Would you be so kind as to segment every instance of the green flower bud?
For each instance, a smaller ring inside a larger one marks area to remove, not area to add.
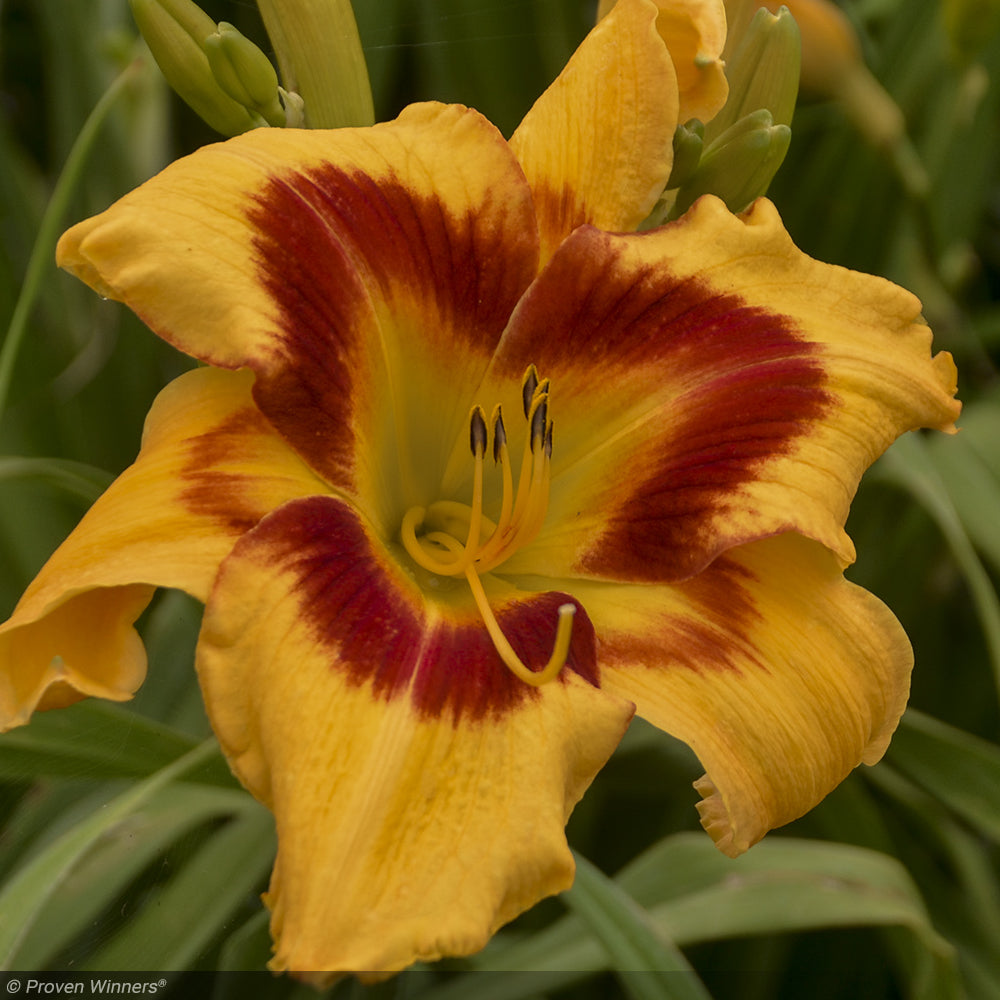
[[[231,24],[221,21],[217,30],[205,39],[204,49],[209,65],[217,83],[229,96],[242,105],[260,114],[272,126],[285,126],[286,116],[280,100],[277,73],[265,54]]]
[[[230,96],[220,87],[213,74],[203,47],[205,39],[216,31],[215,23],[191,0],[129,0],[137,25],[168,83],[189,106],[208,124],[217,131],[228,136],[239,134],[264,123]]]
[[[686,181],[698,166],[703,151],[705,125],[699,120],[694,119],[677,127],[673,141],[673,152],[674,156],[672,170],[666,185],[667,190],[677,188]]]
[[[711,193],[723,199],[732,212],[742,211],[754,200],[764,194],[782,162],[790,144],[791,130],[786,124],[775,124],[766,109],[761,109],[735,123],[706,149],[696,171],[679,190],[671,214],[675,218],[684,213],[700,195]]]
[[[284,86],[303,96],[306,125],[313,128],[333,128],[349,126],[366,126],[374,123],[374,111],[368,73],[350,0],[257,0],[264,24],[275,50]]]
[[[729,83],[729,98],[724,108],[706,128],[706,140],[711,141],[749,114],[762,108],[769,111],[774,125],[790,125],[797,97],[801,62],[801,44],[798,26],[787,9],[783,7],[776,16],[763,8],[758,9],[741,32],[738,27],[727,42],[733,49],[727,54],[726,73]]]

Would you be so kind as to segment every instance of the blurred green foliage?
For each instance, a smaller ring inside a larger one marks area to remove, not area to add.
[[[645,725],[636,725],[575,813],[568,832],[583,861],[580,881],[564,901],[547,901],[503,931],[480,956],[371,987],[341,983],[335,995],[482,997],[569,996],[715,997],[744,999],[1000,998],[1000,602],[1000,390],[1000,41],[993,16],[969,30],[978,5],[949,0],[856,0],[844,6],[861,33],[869,65],[899,103],[931,185],[927,198],[909,196],[890,158],[868,146],[836,105],[799,102],[790,151],[771,192],[796,243],[815,257],[889,277],[920,295],[940,346],[956,354],[966,408],[960,438],[912,437],[892,450],[865,481],[848,524],[860,554],[851,576],[891,605],[912,638],[916,654],[912,705],[884,762],[856,773],[815,811],[732,863],[697,828],[691,783],[699,768],[687,749]],[[143,620],[151,665],[150,679],[130,707],[83,704],[46,716],[0,740],[0,969],[260,969],[269,951],[260,900],[273,854],[271,820],[231,779],[209,740],[191,664],[200,608],[181,594],[162,593]],[[0,10],[0,320],[10,321],[60,172],[91,110],[126,66],[140,60],[103,123],[60,226],[98,211],[170,160],[215,137],[167,89],[137,40],[125,0],[1,0]],[[99,298],[43,260],[40,292],[28,318],[0,425],[0,610],[6,614],[41,564],[104,485],[134,457],[145,412],[157,390],[190,363],[148,333],[128,311]],[[357,8],[380,120],[417,98],[459,101],[479,108],[509,133],[590,26],[593,5],[575,0],[359,0]],[[216,0],[203,6],[268,49],[257,12],[249,0]],[[283,998],[302,989],[281,979],[258,987]]]

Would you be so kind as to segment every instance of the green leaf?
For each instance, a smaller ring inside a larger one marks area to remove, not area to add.
[[[267,810],[248,799],[246,808],[205,842],[167,883],[148,894],[138,914],[106,945],[88,959],[84,968],[94,971],[154,969],[164,971],[186,970],[212,942],[220,936],[227,923],[242,906],[260,906],[257,896],[261,883],[273,861],[275,850],[273,819]]]
[[[934,457],[923,438],[913,432],[901,437],[873,468],[878,474],[904,488],[921,503],[939,526],[968,585],[989,648],[996,689],[1000,692],[1000,602],[991,580],[980,560],[958,513],[945,475],[935,464]]]
[[[736,860],[724,857],[704,834],[678,834],[660,841],[624,869],[614,880],[645,910],[660,933],[679,946],[738,937],[852,926],[896,926],[905,928],[916,938],[920,960],[904,972],[915,982],[926,978],[941,984],[939,997],[961,996],[952,946],[932,927],[918,891],[897,859],[865,848],[779,837],[762,842]],[[592,973],[610,967],[607,957],[576,913],[522,940],[499,939],[468,963],[479,969],[552,972],[548,986],[552,989],[580,981]],[[501,982],[489,991],[490,1000],[505,1000],[518,994]]]
[[[0,891],[0,969],[8,970],[19,945],[57,888],[64,883],[79,862],[98,841],[115,829],[118,824],[152,799],[158,791],[219,754],[215,740],[208,740],[109,802],[105,809],[88,817],[43,850],[18,872],[9,879]]]
[[[946,806],[886,762],[867,772],[868,779],[895,801],[897,817],[905,824],[907,839],[901,846],[908,869],[918,880],[937,927],[958,949],[958,963],[966,980],[971,976],[993,981],[993,991],[970,988],[970,995],[982,1000],[1000,998],[1000,956],[995,943],[1000,940],[1000,888],[996,883],[992,846],[977,833],[957,820]],[[936,1000],[940,994],[929,989],[922,996]]]
[[[65,777],[95,779],[144,778],[196,748],[199,741],[120,706],[97,700],[86,700],[59,711],[38,713],[28,725],[0,735],[0,778],[30,780],[40,777]],[[223,759],[217,755],[200,767],[189,772],[184,780],[238,787]]]
[[[1000,499],[1000,479],[982,455],[988,444],[976,439],[987,434],[1000,439],[1000,417],[995,406],[979,405],[971,415],[968,410],[963,413],[961,434],[954,437],[941,435],[926,440],[927,454],[937,470],[959,517],[972,542],[996,569],[1000,569]]]
[[[1000,747],[948,725],[910,708],[905,714],[893,739],[886,759],[982,833],[1000,844]]]
[[[636,1000],[710,1000],[709,995],[682,954],[653,924],[649,916],[621,886],[607,877],[585,858],[576,854],[577,870],[573,888],[562,897],[569,909],[579,917],[600,942],[627,993]]]
[[[22,969],[42,969],[124,891],[130,882],[172,844],[189,831],[213,818],[241,813],[254,806],[248,794],[242,791],[227,791],[198,785],[176,784],[163,788],[145,805],[123,820],[91,849],[75,868],[72,875],[58,888],[23,940],[12,960],[14,967]]]
[[[95,148],[105,122],[116,103],[124,98],[141,77],[142,67],[136,62],[128,65],[111,84],[94,108],[80,132],[69,154],[43,215],[24,279],[0,352],[0,419],[4,416],[15,364],[22,344],[29,328],[29,320],[33,306],[41,293],[63,221],[68,211],[75,190],[83,177],[88,158]]]

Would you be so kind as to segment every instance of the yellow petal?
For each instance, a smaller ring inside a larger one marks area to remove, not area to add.
[[[659,10],[656,26],[670,53],[676,72],[680,96],[679,121],[683,123],[693,118],[706,122],[712,119],[727,101],[728,89],[722,54],[726,39],[726,13],[723,0],[654,0]],[[603,18],[615,4],[615,0],[599,0],[598,19]]]
[[[540,97],[509,141],[532,187],[541,236],[543,260],[548,258],[562,239],[584,222],[611,231],[634,230],[651,211],[669,176],[673,158],[672,141],[678,121],[678,96],[674,67],[655,29],[656,8],[649,0],[625,0],[586,37],[555,82]]]
[[[955,366],[947,353],[931,356],[931,331],[919,320],[920,304],[910,293],[881,279],[811,260],[793,245],[771,203],[760,199],[745,216],[733,216],[717,198],[705,197],[677,222],[643,234],[615,235],[582,228],[567,239],[520,303],[494,362],[495,383],[502,386],[532,362],[551,383],[550,400],[554,424],[551,493],[546,523],[535,541],[505,563],[505,572],[660,581],[690,577],[727,548],[783,531],[796,530],[834,550],[846,566],[855,553],[843,526],[862,472],[903,432],[923,426],[951,429],[958,412]]]
[[[475,387],[519,297],[537,271],[537,236],[529,188],[502,135],[478,113],[458,106],[411,105],[396,120],[370,128],[321,131],[264,128],[183,158],[103,213],[72,228],[59,243],[59,262],[103,294],[124,301],[160,336],[204,361],[225,368],[248,366],[258,375],[253,395],[261,411],[321,476],[339,488],[364,495],[372,505],[388,494],[399,496],[414,477],[428,491],[440,473],[429,456],[422,460],[428,471],[405,469],[411,453],[427,456],[452,444],[468,414],[470,402],[460,391],[442,392],[441,386]]]
[[[105,492],[39,573],[0,632],[0,730],[25,723],[34,710],[67,704],[86,695],[125,700],[137,689],[146,674],[145,652],[131,625],[151,599],[155,585],[181,589],[204,601],[219,565],[238,537],[271,509],[292,497],[327,491],[262,418],[251,402],[251,373],[199,369],[181,376],[160,393],[149,412],[139,458]]]
[[[707,773],[696,786],[705,799],[699,806],[704,825],[722,851],[735,857],[771,830],[810,810],[860,763],[873,764],[883,755],[907,700],[912,656],[905,634],[889,610],[869,593],[845,581],[833,556],[823,548],[796,535],[782,535],[733,550],[694,579],[671,587],[636,587],[590,584],[574,586],[574,593],[587,608],[597,630],[602,687],[635,701],[637,713],[691,746]]]
[[[239,779],[275,812],[280,847],[269,895],[276,951],[272,968],[302,973],[322,984],[338,971],[391,972],[420,960],[473,953],[503,924],[541,898],[569,887],[574,869],[563,831],[569,813],[622,735],[633,710],[628,702],[607,695],[571,669],[539,690],[514,680],[490,646],[483,629],[426,600],[407,575],[394,564],[346,505],[331,498],[313,498],[286,505],[241,539],[223,565],[209,601],[198,648],[198,669],[214,729]]]

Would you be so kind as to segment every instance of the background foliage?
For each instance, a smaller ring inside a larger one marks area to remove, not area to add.
[[[838,106],[800,101],[789,156],[771,192],[796,243],[815,257],[888,276],[919,294],[939,345],[957,356],[966,408],[959,438],[909,435],[867,477],[848,524],[861,556],[849,574],[892,606],[912,638],[917,656],[911,707],[884,763],[859,770],[816,810],[731,863],[697,829],[691,781],[700,769],[686,748],[647,727],[636,726],[573,816],[569,838],[582,859],[576,888],[519,919],[476,958],[369,987],[343,982],[336,996],[524,997],[536,994],[702,998],[1000,998],[1000,610],[994,585],[1000,570],[1000,182],[1000,39],[991,0],[857,0],[844,6],[861,33],[868,62],[905,112],[911,138],[932,183],[926,199],[909,194],[890,157],[866,144]],[[0,0],[0,330],[14,319],[15,334],[0,355],[0,619],[96,495],[135,456],[144,415],[156,391],[188,364],[116,304],[102,301],[51,264],[52,239],[66,224],[98,211],[173,158],[215,137],[171,96],[137,43],[125,0]],[[238,970],[262,968],[269,951],[260,900],[273,855],[271,818],[233,783],[211,743],[191,665],[200,608],[181,594],[162,593],[143,620],[151,662],[150,679],[129,707],[84,703],[0,738],[0,968],[27,970]],[[476,106],[508,132],[569,56],[591,21],[591,5],[580,0],[357,0],[380,119],[416,98],[455,100]],[[135,55],[142,59],[112,103],[61,212],[52,195],[74,142],[101,96]],[[218,0],[203,7],[267,46],[250,0]],[[282,996],[305,990],[288,981],[267,979],[254,988]],[[19,295],[39,292],[18,335]],[[225,997],[226,980],[208,988]]]

